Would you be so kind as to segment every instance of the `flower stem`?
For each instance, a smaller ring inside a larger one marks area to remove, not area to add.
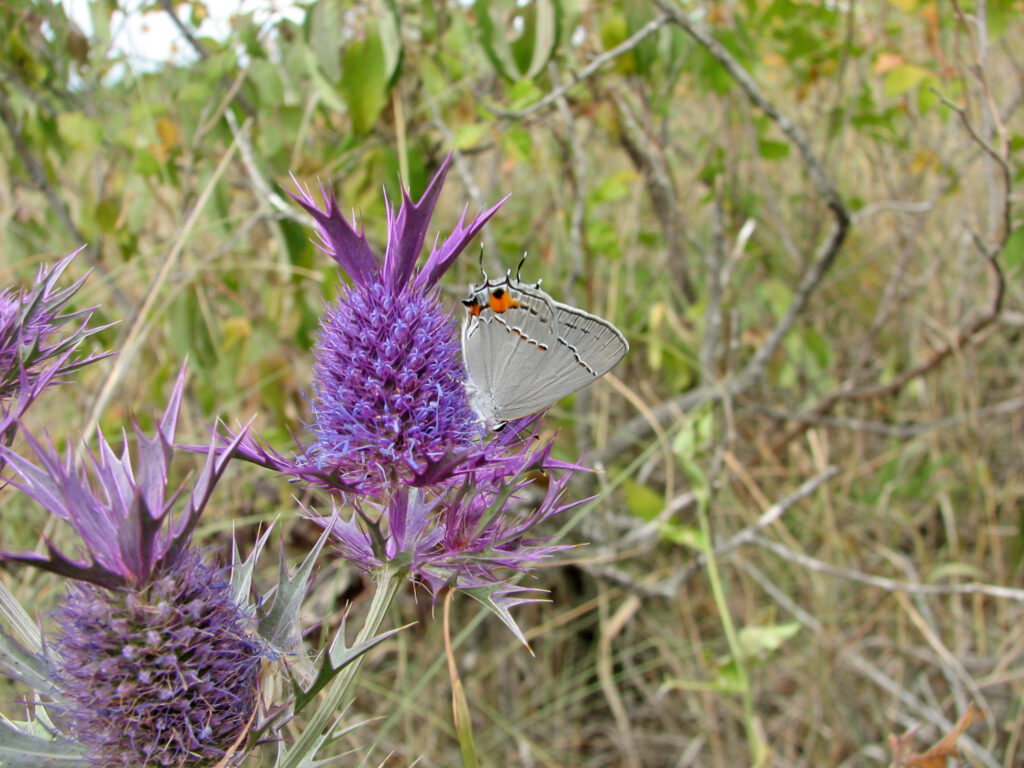
[[[768,755],[755,711],[752,686],[747,670],[743,652],[731,614],[714,551],[714,546],[707,508],[707,494],[698,493],[697,511],[706,564],[707,575],[734,666],[737,686],[743,702],[744,721],[751,758],[751,765],[755,768],[760,768],[766,764]]]
[[[351,701],[354,694],[353,682],[358,674],[363,659],[361,655],[342,670],[329,685],[320,706],[308,722],[303,732],[282,758],[278,768],[297,768],[311,760],[323,742],[323,731]],[[354,643],[357,646],[370,640],[378,632],[403,581],[398,568],[386,564],[377,573],[377,584],[366,619]]]

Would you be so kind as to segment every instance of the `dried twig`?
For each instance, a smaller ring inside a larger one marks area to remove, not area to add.
[[[875,576],[851,569],[836,566],[793,550],[779,543],[755,534],[748,540],[760,547],[772,552],[781,558],[810,570],[853,581],[888,591],[920,595],[983,595],[995,598],[1024,603],[1024,589],[975,582],[964,584],[936,585],[902,581],[885,577]]]
[[[796,421],[808,426],[818,426],[855,432],[862,432],[882,435],[902,440],[911,439],[935,430],[953,428],[982,419],[1009,415],[1024,411],[1024,396],[1016,396],[970,412],[960,413],[926,422],[897,424],[853,418],[841,418],[809,413],[798,413],[751,403],[743,403],[737,407],[741,410],[756,413],[778,421]]]
[[[727,554],[744,545],[755,542],[759,533],[778,521],[786,511],[798,502],[814,493],[823,485],[838,474],[838,468],[833,466],[807,480],[792,493],[768,507],[755,522],[724,541],[714,546],[714,553],[716,557]],[[705,565],[706,559],[705,555],[700,555],[673,577],[673,581],[681,585]]]

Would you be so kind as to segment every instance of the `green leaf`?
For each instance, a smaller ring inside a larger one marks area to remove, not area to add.
[[[381,45],[384,57],[386,74],[389,84],[393,84],[403,53],[399,16],[394,0],[380,0],[375,6],[383,5],[385,8],[378,8],[375,13],[378,23]]]
[[[655,518],[665,507],[664,496],[655,491],[647,485],[639,483],[631,479],[626,479],[623,486],[627,505],[631,513],[640,519],[649,521]]]
[[[510,608],[515,606],[533,602],[542,602],[544,598],[531,596],[538,593],[544,593],[544,590],[538,589],[512,586],[508,584],[490,584],[482,587],[463,588],[462,591],[485,607],[501,620],[523,645],[529,647],[524,634],[511,616]]]
[[[1009,236],[1004,244],[1001,253],[1001,258],[1005,267],[1009,270],[1013,271],[1017,271],[1024,267],[1024,225],[1016,228]]]
[[[70,768],[81,768],[87,764],[83,759],[86,753],[86,748],[67,738],[45,739],[20,729],[10,722],[0,719],[0,764],[6,768],[57,768],[64,765]]]
[[[783,624],[757,626],[759,625],[749,625],[742,628],[738,634],[739,646],[745,660],[765,660],[785,642],[795,636],[801,630],[801,625],[797,621]]]
[[[385,640],[412,626],[408,624],[383,632],[357,645],[347,646],[344,639],[346,624],[344,618],[327,653],[323,656],[313,681],[305,687],[301,686],[297,677],[292,680],[295,697],[295,712],[301,711],[335,677],[347,666]]]
[[[691,413],[689,418],[683,423],[672,444],[672,453],[684,463],[691,463],[706,452],[715,426],[714,413],[709,406]]]
[[[14,639],[31,652],[36,653],[40,652],[43,646],[41,630],[37,622],[33,620],[3,582],[0,580],[0,616],[14,633]]]
[[[254,83],[259,96],[260,104],[275,106],[284,102],[285,98],[284,84],[281,78],[280,68],[277,64],[265,59],[254,59],[249,66],[249,82]]]
[[[258,560],[273,529],[272,523],[257,539],[249,555],[244,561],[240,559],[240,555],[234,533],[232,535],[232,564],[230,572],[230,593],[233,601],[242,611],[247,611],[254,607],[251,597],[252,577]]]
[[[267,600],[263,601],[257,628],[258,634],[273,647],[284,652],[291,652],[302,646],[302,639],[299,633],[299,613],[309,585],[314,564],[325,544],[331,529],[326,527],[315,545],[309,551],[294,575],[289,575],[287,563],[282,555],[279,565],[278,585],[267,596]],[[271,593],[273,602],[267,607]]]
[[[139,148],[135,154],[133,162],[133,168],[134,172],[143,176],[150,176],[159,175],[163,166],[152,153],[147,148]]]
[[[74,148],[86,150],[99,147],[103,133],[102,126],[99,121],[93,119],[80,112],[65,112],[57,115],[57,129],[60,136],[67,144]]]
[[[475,7],[480,33],[480,39],[486,54],[500,74],[510,80],[532,79],[541,73],[553,54],[557,43],[562,14],[561,3],[557,0],[529,0],[525,4],[514,0],[478,0]]]
[[[517,162],[524,162],[531,159],[533,151],[533,144],[530,132],[518,127],[512,127],[504,132],[501,136],[500,143],[502,149],[509,158]]]
[[[187,354],[202,368],[208,370],[215,366],[218,356],[216,345],[200,301],[200,285],[191,285],[186,287],[172,304],[169,313],[171,324],[171,343],[181,357]]]
[[[638,175],[635,171],[627,170],[607,175],[589,192],[587,202],[591,205],[609,202],[618,202],[628,198],[638,181]]]
[[[464,150],[478,146],[490,130],[490,125],[486,123],[464,123],[458,125],[454,131],[454,139],[453,143],[455,149]]]
[[[340,31],[344,26],[345,4],[334,0],[318,0],[309,9],[305,22],[308,42],[318,68],[330,84],[337,85],[342,75],[342,69],[339,51],[341,38]]]
[[[889,70],[885,75],[883,83],[883,93],[885,97],[892,98],[900,95],[920,85],[925,79],[934,76],[930,71],[915,64],[904,63],[896,66]]]
[[[756,293],[759,299],[770,307],[775,317],[782,317],[787,310],[792,300],[793,293],[792,288],[783,281],[776,278],[771,278],[763,281],[757,286]]]
[[[29,652],[0,626],[0,665],[4,670],[6,676],[24,682],[35,690],[52,696],[54,686],[50,681],[48,675],[52,671],[51,666],[40,654]]]
[[[471,715],[461,678],[457,677],[453,682],[453,715],[455,727],[465,768],[476,768],[479,764],[472,729]]]
[[[759,141],[759,153],[761,157],[770,160],[777,160],[787,157],[790,153],[791,147],[788,142],[768,139],[763,139]]]
[[[1014,0],[986,0],[986,14],[987,30],[990,42],[994,42],[1002,37],[1008,28],[1020,15],[1020,9],[1015,7]]]
[[[334,111],[340,113],[345,111],[345,103],[339,96],[334,86],[325,76],[317,64],[313,50],[307,46],[303,46],[302,51],[306,66],[307,73],[311,80],[321,101]]]
[[[698,528],[666,522],[659,527],[659,533],[664,540],[677,545],[684,546],[699,552],[707,552],[707,541]]]
[[[524,78],[533,79],[542,72],[553,55],[558,38],[561,7],[555,0],[535,0],[530,5],[526,6],[527,12],[526,34],[521,37],[516,46],[517,58],[520,58],[525,65]],[[525,56],[529,52],[528,64]]]
[[[342,75],[340,89],[348,110],[354,133],[364,134],[370,131],[387,103],[388,79],[387,63],[380,35],[375,31],[368,31],[364,40],[353,40],[346,46],[342,59]]]

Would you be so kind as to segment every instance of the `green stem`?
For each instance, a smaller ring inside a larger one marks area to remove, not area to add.
[[[765,764],[767,754],[758,726],[754,708],[753,693],[743,657],[743,653],[731,615],[715,557],[710,525],[707,513],[706,499],[698,499],[698,516],[710,585],[730,651],[730,655],[735,665],[737,681],[743,701],[744,718],[748,744],[751,754],[752,766],[761,766]]]
[[[315,714],[311,717],[302,733],[282,758],[278,768],[298,768],[308,759],[312,759],[321,742],[323,731],[337,718],[337,713],[350,703],[354,694],[353,683],[360,669],[364,656],[360,656],[341,671],[328,686],[324,697]],[[377,634],[404,579],[400,578],[400,569],[390,566],[383,566],[377,575],[377,584],[367,617],[354,643],[355,647],[368,641]]]

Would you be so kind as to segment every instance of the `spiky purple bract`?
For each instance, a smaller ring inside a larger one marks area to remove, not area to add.
[[[526,439],[525,449],[511,460],[474,473],[464,473],[462,482],[440,489],[407,488],[393,494],[385,505],[351,499],[356,512],[344,520],[337,512],[330,518],[315,514],[308,515],[317,524],[330,529],[340,553],[367,573],[390,561],[407,567],[411,578],[428,587],[434,597],[445,587],[465,589],[493,585],[502,580],[496,574],[503,568],[522,572],[528,563],[536,562],[566,548],[548,543],[546,538],[531,538],[529,533],[545,520],[576,505],[560,501],[572,471],[583,467],[565,464],[550,458],[551,443],[535,450]],[[555,470],[568,470],[555,479],[546,473]]]
[[[60,629],[51,649],[55,652],[55,680],[71,734],[89,749],[93,766],[126,768],[174,766],[178,768],[219,764],[247,727],[257,704],[258,676],[265,648],[254,636],[252,622],[234,603],[223,574],[203,562],[196,550],[186,550],[169,569],[140,589],[108,590],[86,582],[72,585],[54,615]],[[234,764],[244,752],[244,738],[233,759],[223,764]]]
[[[26,433],[24,437],[36,456],[39,466],[8,449],[0,448],[0,454],[20,476],[10,482],[75,529],[81,537],[91,562],[75,562],[48,543],[49,555],[2,553],[2,559],[30,564],[70,578],[112,588],[144,585],[153,575],[171,566],[187,544],[213,489],[246,431],[224,449],[210,450],[181,514],[174,518],[171,513],[180,493],[168,491],[168,472],[173,453],[174,437],[186,375],[183,367],[173,390],[169,404],[153,438],[146,436],[136,423],[135,427],[139,468],[135,469],[126,442],[119,456],[101,434],[98,438],[98,455],[88,454],[88,467],[77,468],[70,446],[63,461],[55,452]]]
[[[30,289],[7,288],[0,292],[0,444],[11,445],[16,422],[46,387],[72,372],[107,355],[88,355],[75,358],[77,348],[85,338],[104,328],[87,326],[93,309],[71,312],[65,311],[66,305],[84,283],[86,275],[64,289],[57,288],[58,281],[77,255],[77,251],[50,266],[42,265]],[[61,331],[70,325],[74,327],[62,335]]]
[[[384,503],[363,499],[351,494],[345,497],[353,509],[346,517],[335,504],[331,517],[307,510],[307,517],[330,532],[338,553],[366,573],[399,566],[415,584],[425,587],[436,600],[444,588],[463,590],[484,603],[525,643],[525,639],[509,613],[511,607],[537,599],[523,595],[534,591],[509,583],[511,573],[528,571],[531,565],[567,548],[536,532],[543,522],[584,502],[564,502],[561,496],[573,472],[586,468],[551,458],[552,441],[537,446],[536,434],[528,430],[517,435],[496,437],[473,467],[458,467],[455,479],[441,486],[418,488],[407,485],[396,487]]]
[[[353,281],[327,309],[314,351],[313,444],[307,448],[307,458],[321,470],[328,470],[346,486],[362,492],[378,493],[391,484],[414,483],[449,456],[470,452],[479,433],[478,421],[466,401],[460,348],[450,314],[440,305],[435,282],[496,210],[497,205],[478,216],[467,229],[463,224],[466,214],[442,245],[436,245],[421,272],[414,269],[425,241],[427,228],[450,164],[447,158],[416,204],[405,190],[397,216],[386,197],[387,234],[383,260],[376,260],[363,233],[347,223],[331,194],[324,192],[322,210],[306,190],[295,198],[316,220],[323,250],[334,258]]]

